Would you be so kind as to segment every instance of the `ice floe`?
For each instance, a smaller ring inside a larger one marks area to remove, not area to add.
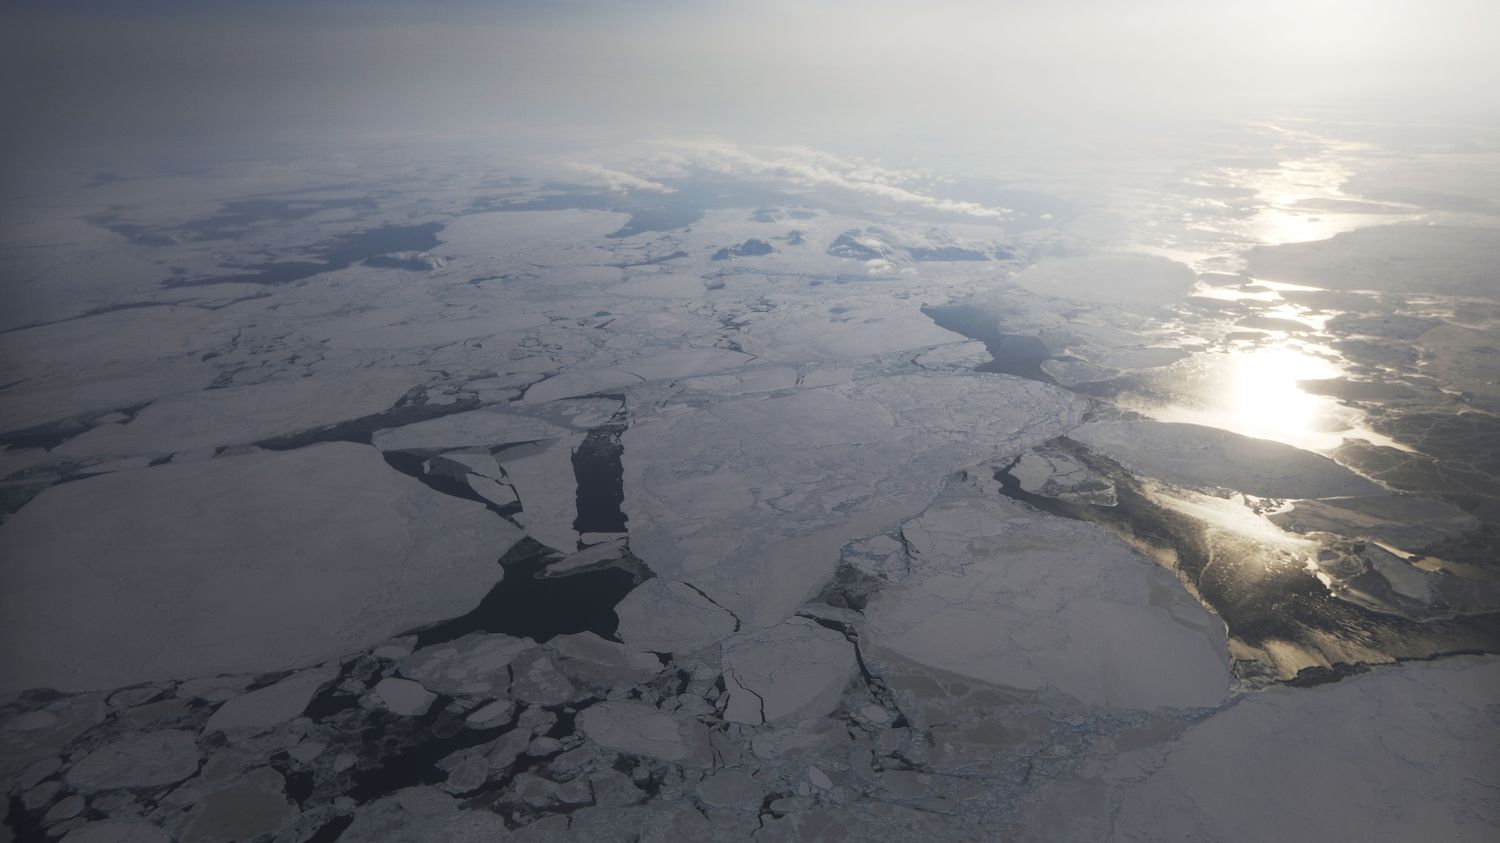
[[[0,547],[11,565],[0,628],[8,642],[4,690],[43,687],[76,690],[211,673],[277,670],[320,661],[400,631],[463,613],[479,600],[477,590],[502,578],[496,560],[521,532],[479,504],[441,495],[391,470],[372,447],[334,442],[288,452],[267,452],[97,476],[51,488],[0,527]],[[81,513],[88,513],[89,530],[73,528]],[[100,647],[98,632],[108,630],[109,648]]]
[[[1118,538],[1095,526],[1044,516],[972,483],[950,487],[934,505],[901,527],[913,561],[913,570],[903,581],[880,592],[866,609],[875,648],[890,650],[917,661],[998,685],[1026,689],[1054,688],[1091,705],[1127,708],[1215,707],[1227,697],[1231,685],[1223,624],[1190,596],[1172,573],[1143,558]]]

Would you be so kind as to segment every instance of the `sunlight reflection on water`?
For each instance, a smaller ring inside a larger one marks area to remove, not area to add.
[[[1285,334],[1272,334],[1268,343],[1255,347],[1203,352],[1166,371],[1173,384],[1154,398],[1148,393],[1124,396],[1123,405],[1163,421],[1208,425],[1252,437],[1273,440],[1306,449],[1327,452],[1339,446],[1345,438],[1363,439],[1376,444],[1401,447],[1388,438],[1362,427],[1362,413],[1329,397],[1310,394],[1299,387],[1300,381],[1341,377],[1343,371],[1331,354],[1314,346],[1293,339]]]

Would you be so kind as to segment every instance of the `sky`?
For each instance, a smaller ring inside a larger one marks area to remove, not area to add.
[[[1496,120],[1500,3],[1493,0],[1185,0],[989,2],[962,0],[715,3],[586,1],[499,3],[294,2],[11,0],[0,14],[0,94],[14,119],[5,121],[0,149],[13,164],[107,155],[241,155],[286,144],[491,137],[521,146],[584,138],[601,143],[642,134],[726,136],[750,142],[857,144],[899,136],[982,137],[995,132],[1100,133],[1271,109],[1335,108],[1382,119]]]

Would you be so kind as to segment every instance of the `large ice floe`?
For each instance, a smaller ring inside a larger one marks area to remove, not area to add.
[[[1479,842],[1495,837],[1494,811],[1500,778],[1494,762],[1500,747],[1493,721],[1495,687],[1500,684],[1500,665],[1489,659],[1383,669],[1333,685],[1309,689],[1279,688],[1248,698],[1185,732],[1158,768],[1122,789],[1113,840],[1156,841],[1189,839],[1246,840],[1267,836],[1283,839],[1436,839]]]
[[[335,442],[289,452],[262,452],[93,477],[48,489],[0,529],[0,544],[8,566],[1,630],[7,642],[3,687],[10,691],[35,687],[84,690],[219,672],[265,671],[318,662],[403,630],[460,614],[478,602],[475,591],[503,577],[496,560],[522,533],[478,504],[436,493],[390,470],[372,447]],[[87,528],[77,526],[78,513],[89,512]]]
[[[910,555],[910,567],[899,582],[879,593],[865,609],[873,646],[931,666],[996,685],[1033,690],[1053,688],[1091,705],[1147,709],[1163,706],[1212,708],[1227,698],[1231,684],[1222,623],[1188,594],[1174,576],[1099,527],[1048,517],[999,496],[979,483],[951,486],[935,504],[900,528]]]

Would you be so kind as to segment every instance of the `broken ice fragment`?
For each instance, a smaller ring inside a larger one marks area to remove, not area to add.
[[[614,609],[619,620],[618,634],[627,646],[639,651],[689,653],[707,646],[733,633],[737,625],[733,616],[692,587],[679,581],[658,577],[646,581],[628,594]]]
[[[723,770],[709,776],[700,782],[696,790],[697,796],[704,804],[714,807],[744,810],[759,810],[765,795],[764,789],[748,774],[740,770]]]
[[[723,657],[724,682],[727,690],[724,718],[733,722],[761,724],[794,714],[817,718],[833,710],[855,666],[854,647],[843,635],[804,618],[796,617],[772,627],[733,637],[725,642]]]
[[[375,685],[375,692],[382,704],[393,713],[406,716],[419,716],[425,713],[436,699],[436,695],[428,691],[419,683],[409,680],[391,677],[387,677]]]
[[[401,675],[421,683],[425,687],[436,692],[456,696],[498,696],[505,693],[510,681],[509,666],[517,657],[536,646],[533,641],[501,634],[474,633],[451,641],[422,648],[402,661],[400,667]]]
[[[594,742],[607,748],[649,756],[665,760],[681,760],[687,756],[687,748],[680,733],[678,721],[672,716],[644,703],[619,701],[607,701],[591,706],[578,715],[578,727]]]
[[[209,719],[204,731],[270,727],[294,718],[302,713],[320,686],[337,678],[337,671],[331,668],[321,668],[298,673],[272,684],[226,701]]]

